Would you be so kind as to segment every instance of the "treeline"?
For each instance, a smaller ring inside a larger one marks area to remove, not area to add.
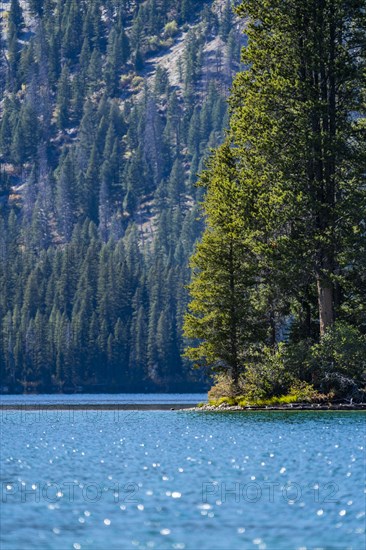
[[[87,2],[44,0],[27,2],[23,12],[18,0],[12,0],[3,27],[0,67],[1,75],[0,173],[1,243],[0,283],[3,289],[0,302],[1,333],[0,346],[0,372],[3,383],[44,389],[80,386],[135,389],[184,387],[192,378],[187,361],[182,360],[182,318],[187,300],[185,286],[189,280],[188,259],[201,228],[196,206],[203,192],[195,187],[196,176],[209,149],[221,142],[227,122],[226,93],[239,64],[241,39],[228,1],[218,12],[214,2],[151,0],[145,2],[92,0]],[[157,52],[167,52],[181,29],[186,33],[183,51],[173,69],[175,86],[171,85],[169,71],[148,61]],[[205,44],[215,38],[222,47],[219,54],[205,51]]]
[[[187,351],[187,357],[222,375],[211,396],[237,400],[242,404],[283,397],[284,402],[306,399],[335,398],[364,399],[366,388],[366,182],[365,178],[366,156],[366,94],[365,6],[363,1],[335,0],[307,0],[303,2],[266,0],[244,0],[237,11],[252,22],[248,25],[248,46],[242,51],[247,70],[237,74],[230,99],[231,115],[227,141],[217,149],[200,181],[207,192],[204,205],[207,218],[207,228],[192,260],[191,300],[185,326],[187,337],[197,339]]]
[[[179,263],[180,258],[169,258],[163,239],[157,238],[154,253],[148,268],[143,253],[140,249],[138,228],[131,225],[122,239],[102,241],[95,223],[87,221],[75,227],[70,242],[64,247],[49,247],[36,254],[27,248],[20,259],[12,240],[19,238],[19,226],[15,217],[11,216],[5,229],[9,239],[7,259],[5,264],[6,278],[2,279],[4,292],[11,307],[3,319],[2,336],[4,368],[10,381],[18,380],[19,372],[30,388],[34,383],[38,389],[70,387],[80,384],[94,388],[100,386],[127,390],[151,388],[155,385],[163,389],[184,387],[190,371],[182,369],[180,361],[180,336],[178,332],[184,311],[184,287],[188,274]],[[176,218],[166,228],[174,237],[174,225],[179,226],[183,243],[176,253],[185,256],[192,247],[195,210],[186,215],[184,222]]]

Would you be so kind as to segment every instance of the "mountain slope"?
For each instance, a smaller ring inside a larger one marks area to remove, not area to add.
[[[193,185],[209,149],[221,141],[227,118],[226,97],[233,75],[238,68],[242,33],[232,14],[230,2],[185,0],[177,5],[170,0],[118,1],[35,0],[20,3],[13,0],[2,10],[0,163],[1,251],[0,281],[5,290],[0,301],[1,334],[0,355],[1,378],[8,385],[49,390],[79,385],[86,389],[179,389],[198,386],[188,364],[182,361],[182,317],[187,301],[185,287],[189,279],[188,258],[201,231],[198,206],[202,191]]]

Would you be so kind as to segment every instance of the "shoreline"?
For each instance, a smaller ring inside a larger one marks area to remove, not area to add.
[[[250,406],[246,407],[232,406],[224,404],[216,406],[206,404],[202,406],[192,406],[192,404],[181,404],[153,403],[149,404],[145,403],[139,404],[129,403],[117,404],[119,403],[99,404],[95,403],[87,404],[44,403],[22,404],[10,404],[0,403],[0,410],[4,411],[8,410],[13,411],[39,411],[46,410],[81,411],[93,410],[120,411],[175,411],[184,410],[190,412],[257,412],[255,411],[273,412],[320,411],[366,411],[366,403],[352,404],[297,404],[260,407]]]
[[[218,406],[206,404],[200,407],[195,407],[189,410],[197,412],[250,412],[263,411],[267,412],[278,411],[283,412],[310,411],[314,412],[319,411],[366,411],[366,403],[338,404],[340,403],[334,404],[330,403],[326,404],[308,403],[296,403],[285,405],[262,406],[258,407],[254,406],[241,407],[237,405],[227,405],[225,402]]]
[[[177,410],[192,409],[192,404],[172,404],[162,403],[164,404],[154,403],[149,404],[145,403],[138,404],[130,403],[114,403],[100,404],[96,403],[86,404],[69,403],[71,404],[59,403],[53,403],[11,404],[1,403],[0,401],[0,410],[17,410],[21,411],[26,410],[32,411],[49,410],[112,410],[130,411],[159,410]]]

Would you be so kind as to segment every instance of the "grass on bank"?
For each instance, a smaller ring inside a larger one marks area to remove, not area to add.
[[[308,399],[305,400],[299,396],[295,394],[289,394],[265,399],[260,399],[252,400],[247,398],[243,396],[239,396],[235,398],[224,397],[217,400],[209,400],[209,405],[214,406],[218,406],[225,403],[231,406],[250,407],[260,407],[273,406],[284,405],[301,402],[305,402],[310,403],[315,401]]]
[[[227,376],[218,376],[215,384],[208,394],[209,397],[208,404],[217,407],[223,404],[231,406],[250,407],[262,407],[288,405],[294,403],[317,403],[332,400],[335,394],[330,393],[325,395],[316,390],[311,384],[298,380],[292,383],[290,387],[280,395],[259,395],[251,388],[243,384],[241,389],[248,390],[243,394],[236,394]]]

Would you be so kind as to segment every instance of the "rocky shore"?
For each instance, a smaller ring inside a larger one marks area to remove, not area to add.
[[[260,411],[323,411],[327,410],[336,411],[355,411],[366,410],[366,403],[300,403],[293,403],[284,405],[262,406],[261,407],[251,406],[242,407],[237,405],[228,405],[227,403],[223,403],[217,406],[215,405],[206,404],[188,409],[185,409],[189,411],[202,412],[237,412]]]

